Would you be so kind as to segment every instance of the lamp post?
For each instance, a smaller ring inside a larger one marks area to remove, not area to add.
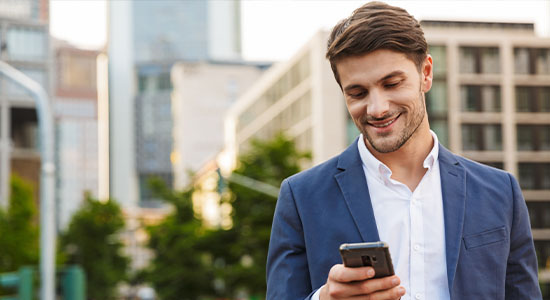
[[[40,277],[41,279],[40,300],[55,300],[55,247],[56,243],[54,195],[55,172],[54,153],[53,119],[48,96],[43,87],[18,70],[0,60],[0,73],[30,93],[34,99],[36,103],[40,141],[41,165],[40,196]]]

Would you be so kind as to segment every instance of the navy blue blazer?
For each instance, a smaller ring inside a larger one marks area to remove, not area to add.
[[[538,282],[537,263],[526,205],[517,182],[509,173],[474,162],[453,154],[440,145],[439,157],[444,213],[448,283],[451,299],[542,299]],[[322,164],[283,180],[275,212],[267,262],[267,300],[280,300],[310,299],[313,293],[326,282],[330,267],[342,262],[338,251],[340,244],[347,242],[367,242],[378,241],[379,237],[364,173],[357,146],[355,142],[338,156]]]

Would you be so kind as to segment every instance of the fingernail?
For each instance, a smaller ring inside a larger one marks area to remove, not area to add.
[[[367,275],[370,277],[374,276],[374,270],[373,269],[369,269],[367,272]]]
[[[391,282],[392,282],[393,285],[395,285],[399,284],[399,279],[397,278],[393,278]]]
[[[403,287],[399,287],[399,293],[402,295],[406,294],[405,293],[405,288]]]

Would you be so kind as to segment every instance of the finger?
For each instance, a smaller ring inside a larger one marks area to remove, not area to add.
[[[406,292],[405,288],[401,286],[397,286],[390,289],[385,290],[376,292],[368,295],[367,298],[358,298],[356,299],[371,300],[398,300],[403,296],[404,296]],[[362,296],[357,296],[360,297]],[[353,299],[355,298],[350,298]]]
[[[339,282],[347,282],[360,281],[374,277],[374,268],[370,267],[348,268],[341,264],[337,264],[332,267],[329,273],[329,280],[333,280]]]
[[[367,295],[375,293],[381,291],[383,291],[394,288],[399,286],[401,280],[395,275],[387,277],[366,280],[361,282],[357,282],[352,284],[348,284],[349,286],[350,295]]]

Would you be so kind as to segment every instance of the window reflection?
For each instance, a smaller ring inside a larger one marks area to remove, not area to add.
[[[460,47],[459,54],[460,72],[467,74],[475,74],[486,73],[495,74],[500,72],[500,60],[499,49],[496,47]]]
[[[463,150],[470,151],[498,151],[502,150],[502,139],[501,124],[462,124],[462,136]]]
[[[462,111],[469,112],[501,112],[501,101],[500,86],[485,86],[469,85],[461,86],[461,95]]]

